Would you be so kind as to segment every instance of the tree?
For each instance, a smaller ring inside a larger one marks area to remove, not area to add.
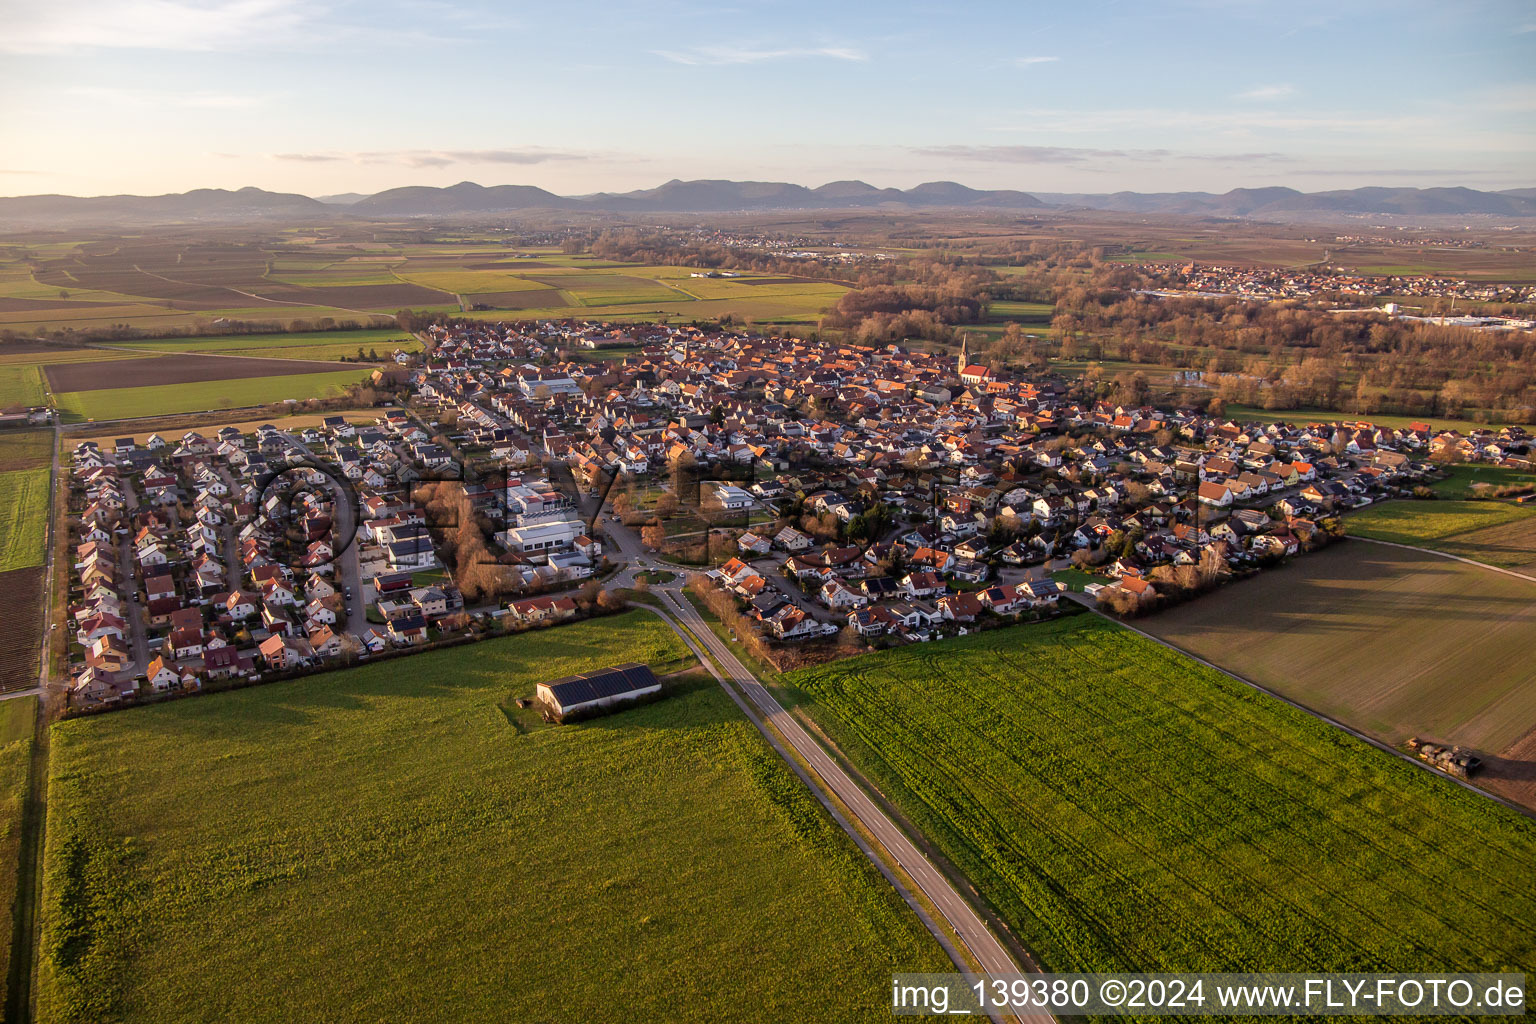
[[[641,532],[642,543],[652,550],[660,550],[666,541],[666,530],[659,520],[654,520],[644,527]]]

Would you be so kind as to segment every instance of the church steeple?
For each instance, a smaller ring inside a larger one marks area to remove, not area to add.
[[[968,335],[963,333],[961,348],[957,358],[957,374],[963,374],[965,368],[968,364]]]

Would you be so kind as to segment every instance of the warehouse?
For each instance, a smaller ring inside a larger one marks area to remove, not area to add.
[[[552,713],[563,720],[574,714],[586,714],[642,699],[661,692],[661,684],[649,667],[638,663],[628,663],[604,669],[565,677],[538,685],[536,689],[538,697]]]

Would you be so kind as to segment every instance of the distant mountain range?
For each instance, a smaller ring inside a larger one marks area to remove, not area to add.
[[[414,186],[391,189],[371,195],[352,193],[314,198],[247,187],[236,191],[209,189],[158,196],[78,197],[51,195],[0,198],[0,224],[15,226],[74,226],[201,222],[282,221],[340,217],[379,219],[474,216],[537,210],[630,213],[710,213],[748,211],[835,210],[882,207],[894,209],[1100,210],[1121,213],[1296,221],[1363,215],[1410,217],[1467,216],[1536,217],[1536,188],[1488,192],[1459,187],[1417,189],[1376,187],[1308,193],[1282,187],[1231,190],[1223,195],[1203,192],[1080,194],[973,189],[953,182],[928,182],[909,189],[879,188],[860,181],[839,181],[813,188],[783,182],[671,181],[654,189],[566,197],[526,184],[486,187],[468,181],[444,188]]]

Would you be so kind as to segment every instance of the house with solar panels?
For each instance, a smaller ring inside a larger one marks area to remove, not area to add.
[[[536,685],[538,699],[558,718],[564,720],[572,716],[588,717],[596,713],[616,710],[621,706],[661,692],[661,683],[648,666],[637,663],[628,663],[612,667],[565,677]]]

